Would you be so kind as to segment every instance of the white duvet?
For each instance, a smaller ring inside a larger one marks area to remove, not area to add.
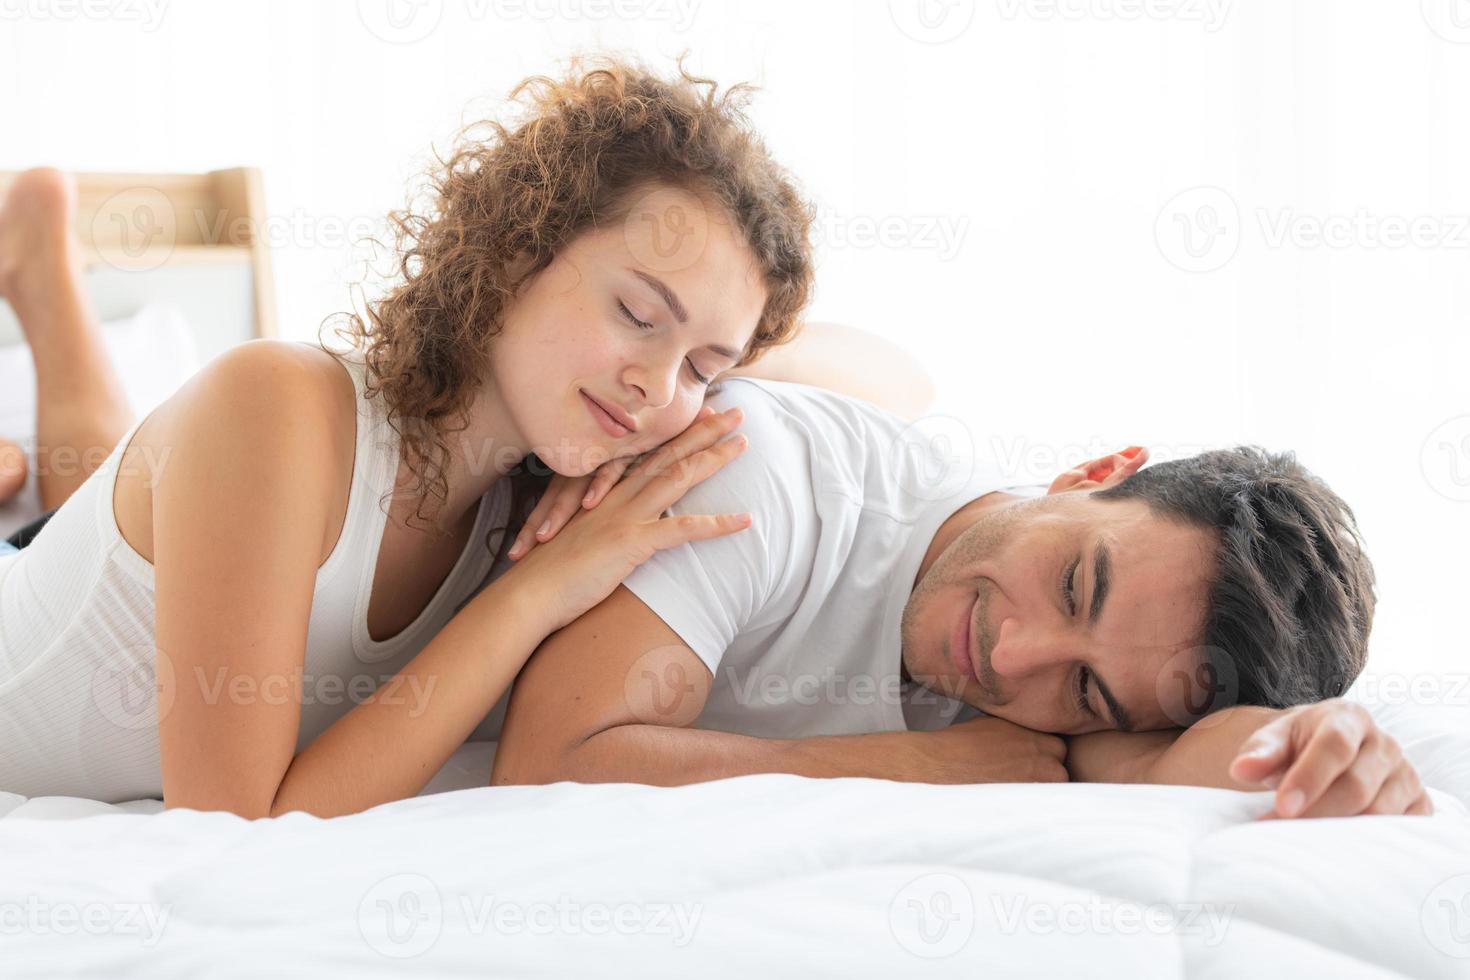
[[[1267,978],[1470,977],[1470,715],[1465,708],[1379,707],[1374,712],[1399,739],[1435,796],[1436,816],[1254,821],[1270,808],[1270,794],[1178,787],[1022,784],[951,787],[761,775],[669,790],[624,784],[470,789],[434,793],[332,821],[296,814],[252,823],[226,814],[158,810],[157,802],[109,806],[84,800],[0,798],[0,976],[390,976],[721,976]],[[484,781],[490,747],[467,745],[430,789]]]

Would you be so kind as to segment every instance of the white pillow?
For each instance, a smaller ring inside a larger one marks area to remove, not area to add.
[[[103,323],[102,338],[137,419],[143,417],[169,396],[199,368],[199,358],[194,338],[179,309],[171,306],[146,306],[130,317]],[[31,474],[24,490],[14,499],[0,506],[0,539],[42,514],[35,478],[35,377],[29,349],[24,344],[0,346],[0,436],[24,447],[30,457]]]

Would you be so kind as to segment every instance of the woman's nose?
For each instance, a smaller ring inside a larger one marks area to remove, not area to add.
[[[661,408],[666,406],[672,401],[677,385],[677,365],[672,370],[663,365],[650,363],[630,367],[625,374],[625,381],[638,390],[645,403],[652,408]]]

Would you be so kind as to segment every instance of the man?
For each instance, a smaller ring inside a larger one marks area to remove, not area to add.
[[[493,782],[628,780],[672,785],[762,771],[952,782],[1080,779],[1187,783],[1252,789],[1275,785],[1279,816],[1431,812],[1417,775],[1362,708],[1335,699],[1365,664],[1374,581],[1347,506],[1291,458],[1240,448],[1141,469],[1149,454],[1136,448],[1068,470],[1040,496],[977,461],[959,431],[905,423],[866,404],[803,386],[741,380],[727,381],[713,408],[742,407],[750,449],[680,501],[675,513],[752,512],[751,530],[655,555],[599,606],[546,641],[518,678],[502,733]]]

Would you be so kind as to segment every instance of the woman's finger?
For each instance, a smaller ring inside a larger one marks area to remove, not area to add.
[[[547,493],[554,498],[545,519],[535,528],[535,538],[537,545],[551,540],[581,507],[581,502],[592,480],[590,476],[564,479],[554,493]]]
[[[646,542],[655,550],[666,550],[689,542],[725,536],[751,527],[752,519],[749,513],[737,514],[701,515],[681,515],[662,518],[645,525]]]
[[[1276,788],[1276,810],[1282,817],[1294,817],[1311,807],[1356,760],[1367,730],[1360,715],[1348,712],[1336,712],[1320,722]]]
[[[624,483],[633,483],[631,490],[635,491],[641,488],[647,481],[681,460],[710,447],[739,425],[743,418],[743,412],[738,406],[724,412],[713,414],[691,424],[685,431],[656,450],[640,459],[630,471]]]
[[[638,498],[640,506],[645,506],[650,516],[662,513],[679,500],[695,486],[719,471],[748,448],[748,438],[742,434],[738,434],[681,461],[677,466],[669,468],[650,480]]]
[[[568,478],[557,475],[552,478],[523,524],[507,556],[514,560],[523,557],[543,540],[539,533],[544,528],[549,530],[549,524],[553,509],[561,497],[568,482],[576,482]]]
[[[619,482],[635,460],[631,457],[620,457],[603,464],[596,472],[581,502],[581,506],[586,509],[595,508],[612,488]]]

